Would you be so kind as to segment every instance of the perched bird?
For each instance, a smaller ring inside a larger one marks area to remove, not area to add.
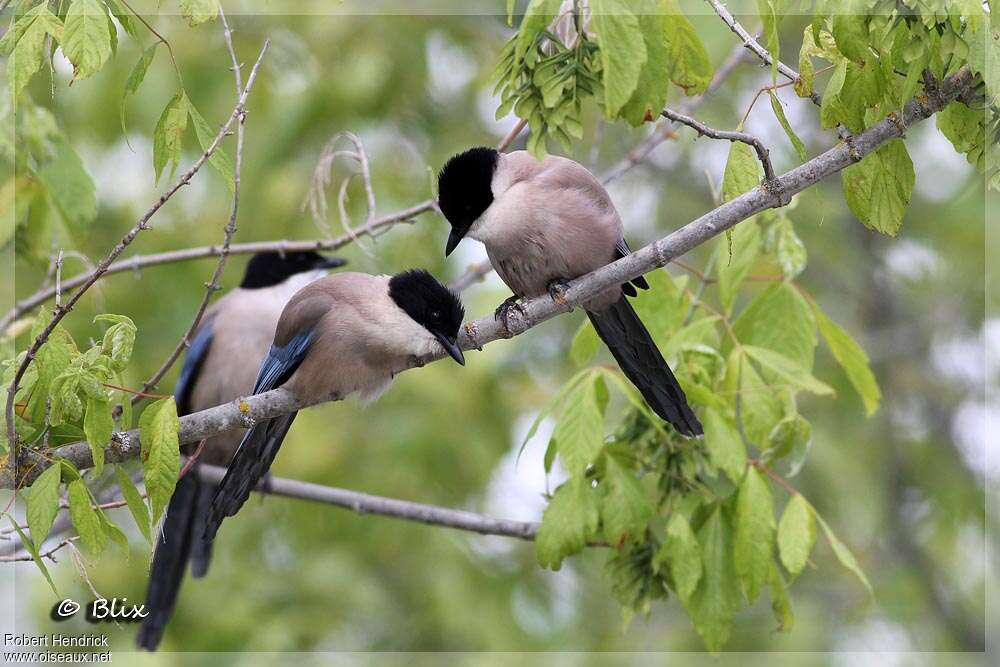
[[[373,401],[389,387],[396,374],[413,365],[414,360],[444,351],[462,366],[465,359],[456,339],[465,313],[460,299],[425,270],[414,269],[391,276],[375,276],[358,273],[341,273],[313,282],[295,295],[282,312],[271,347],[260,368],[252,394],[259,394],[282,386],[300,400],[339,400],[356,393],[363,403]],[[224,518],[237,514],[252,490],[269,469],[295,416],[295,412],[254,425],[245,435],[211,502],[203,537],[211,542]]]
[[[344,259],[324,257],[314,252],[268,252],[254,255],[247,265],[244,277],[239,287],[230,291],[207,310],[187,352],[174,393],[178,414],[184,415],[231,401],[252,391],[257,367],[268,351],[282,309],[298,290],[326,275],[326,270],[344,264]],[[161,532],[156,544],[145,602],[146,612],[136,640],[141,649],[156,650],[171,614],[189,561],[193,577],[204,577],[210,562],[211,544],[201,539],[211,493],[193,467],[178,482],[167,509]],[[241,439],[243,430],[238,429],[207,439],[198,460],[217,465],[227,464]]]
[[[631,253],[623,235],[622,223],[607,191],[590,171],[573,160],[550,155],[540,162],[524,150],[503,154],[489,147],[473,148],[451,158],[442,169],[438,177],[439,208],[452,226],[445,253],[449,255],[466,235],[483,242],[493,267],[515,294],[497,309],[497,317],[506,320],[510,307],[519,307],[516,300],[550,293],[554,299],[561,299],[561,285]],[[594,327],[624,372],[655,412],[686,436],[702,435],[703,428],[689,406],[684,392],[625,296],[636,296],[635,288],[648,289],[646,279],[639,277],[628,283],[605,290],[583,305]]]

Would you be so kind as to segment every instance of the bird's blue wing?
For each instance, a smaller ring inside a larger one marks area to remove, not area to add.
[[[279,386],[289,379],[304,359],[313,339],[313,331],[309,330],[296,335],[283,346],[272,345],[260,368],[253,392],[255,394],[263,393]]]
[[[204,527],[203,540],[211,542],[224,519],[237,513],[258,483],[268,471],[297,413],[292,413],[254,424],[244,436],[228,467],[227,472],[213,496]],[[313,338],[312,329],[299,333],[284,345],[272,345],[260,368],[253,393],[258,394],[274,389],[288,380],[305,358]]]
[[[174,396],[179,416],[190,413],[189,401],[191,392],[196,382],[213,340],[212,321],[207,321],[200,327],[185,356],[181,371],[174,389]]]

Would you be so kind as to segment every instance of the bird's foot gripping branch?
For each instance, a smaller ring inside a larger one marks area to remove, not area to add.
[[[814,376],[814,362],[821,339],[869,415],[879,408],[881,396],[865,352],[797,281],[808,265],[808,251],[798,234],[789,198],[840,172],[846,203],[865,227],[891,235],[899,232],[915,183],[903,134],[935,113],[940,131],[973,162],[984,167],[996,125],[995,104],[985,65],[997,47],[980,8],[972,2],[960,19],[891,11],[830,16],[819,13],[805,28],[796,71],[781,63],[777,15],[765,10],[761,44],[717,2],[710,3],[752,54],[771,66],[770,105],[801,163],[784,174],[774,174],[767,147],[738,123],[733,130],[714,130],[686,113],[662,110],[669,84],[690,97],[721,83],[695,29],[672,2],[591,3],[595,15],[561,14],[558,0],[532,0],[496,72],[503,106],[522,117],[530,130],[529,149],[541,155],[549,137],[567,145],[583,137],[582,105],[596,103],[607,119],[638,125],[662,115],[706,140],[731,141],[718,206],[672,234],[565,286],[558,301],[547,296],[526,301],[508,324],[487,316],[465,324],[461,347],[470,350],[520,333],[644,273],[652,287],[632,301],[704,424],[704,439],[684,439],[654,416],[617,371],[591,363],[598,347],[597,333],[586,323],[573,338],[569,356],[581,368],[554,397],[529,433],[529,440],[545,417],[556,422],[543,462],[548,471],[558,462],[568,478],[552,494],[540,526],[500,522],[464,513],[276,479],[271,488],[278,493],[424,523],[533,539],[540,565],[555,568],[587,546],[608,546],[608,587],[627,610],[644,613],[656,601],[674,594],[711,650],[724,646],[737,610],[767,592],[779,628],[789,630],[794,622],[788,585],[803,572],[821,531],[833,556],[871,589],[857,559],[789,480],[805,464],[813,442],[811,423],[799,406],[808,395],[831,400],[833,378]],[[122,377],[137,331],[127,316],[107,316],[85,352],[47,310],[36,315],[21,352],[5,365],[14,432],[1,482],[25,500],[27,519],[6,528],[30,553],[2,559],[32,558],[44,574],[55,550],[80,548],[95,560],[109,543],[128,548],[123,532],[103,512],[115,503],[126,504],[141,532],[149,541],[181,471],[178,446],[307,407],[281,389],[178,418],[172,399],[155,396],[135,420]],[[192,117],[208,161],[228,129],[208,138],[185,94],[166,108],[154,157],[159,170],[180,157],[177,135]],[[819,125],[829,130],[827,149],[811,157],[783,112],[786,85],[819,115]],[[58,38],[62,19],[36,8],[37,15],[3,39],[6,47],[42,50],[46,33]],[[704,268],[684,265],[691,278],[657,270],[707,242],[713,245]],[[148,216],[106,263],[74,284],[76,300],[103,275],[129,266],[110,263],[148,223]],[[435,208],[430,200],[386,218],[368,217],[367,234]],[[45,552],[42,546],[65,507],[77,534]],[[116,500],[103,499],[89,473],[115,465]],[[224,254],[220,247],[149,256],[151,264]],[[19,317],[60,291],[43,284],[13,315]],[[157,50],[153,47],[129,82],[133,94]],[[131,480],[130,459],[141,459],[145,495]],[[251,75],[230,120],[239,124]],[[75,76],[85,79],[95,65],[81,60]],[[357,235],[308,248],[345,246]],[[61,134],[45,140],[67,147]],[[226,167],[218,152],[211,165]],[[206,467],[197,474],[222,475]],[[38,178],[47,189],[59,184]]]

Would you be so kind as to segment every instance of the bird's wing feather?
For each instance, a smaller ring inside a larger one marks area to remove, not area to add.
[[[269,469],[296,415],[293,413],[255,424],[245,435],[212,499],[204,529],[204,540],[212,541],[223,519],[236,514],[245,502],[252,490]],[[303,361],[314,337],[313,330],[297,333],[284,346],[273,345],[262,364],[253,393],[258,394],[274,389],[287,381]]]
[[[295,335],[289,342],[282,346],[272,345],[262,364],[253,391],[254,395],[276,388],[288,380],[302,362],[313,340],[313,331],[309,330]]]
[[[191,394],[197,382],[198,376],[207,356],[213,340],[213,321],[209,320],[204,322],[197,332],[185,356],[181,371],[174,389],[174,396],[179,416],[190,413],[190,400]]]
[[[631,250],[625,238],[621,237],[615,247],[616,255],[617,260],[623,258],[631,254]],[[645,290],[649,289],[649,285],[644,276],[639,276],[631,281],[631,285]],[[630,296],[636,296],[635,290],[627,284],[623,286],[623,291]]]

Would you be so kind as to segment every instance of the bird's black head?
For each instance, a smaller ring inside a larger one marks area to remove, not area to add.
[[[494,202],[491,184],[500,154],[495,149],[487,147],[476,147],[454,156],[442,168],[438,177],[439,208],[453,227],[446,246],[446,256],[450,254],[466,234],[473,223]]]
[[[243,280],[239,287],[246,289],[252,289],[270,287],[281,283],[293,275],[309,271],[339,267],[346,263],[345,259],[334,257],[325,257],[313,251],[279,252],[274,251],[258,253],[252,256],[247,265]]]
[[[464,318],[464,308],[458,296],[423,269],[412,269],[394,275],[389,282],[389,297],[414,320],[434,335],[445,350],[459,364],[464,365],[464,356],[457,342],[459,331]]]

